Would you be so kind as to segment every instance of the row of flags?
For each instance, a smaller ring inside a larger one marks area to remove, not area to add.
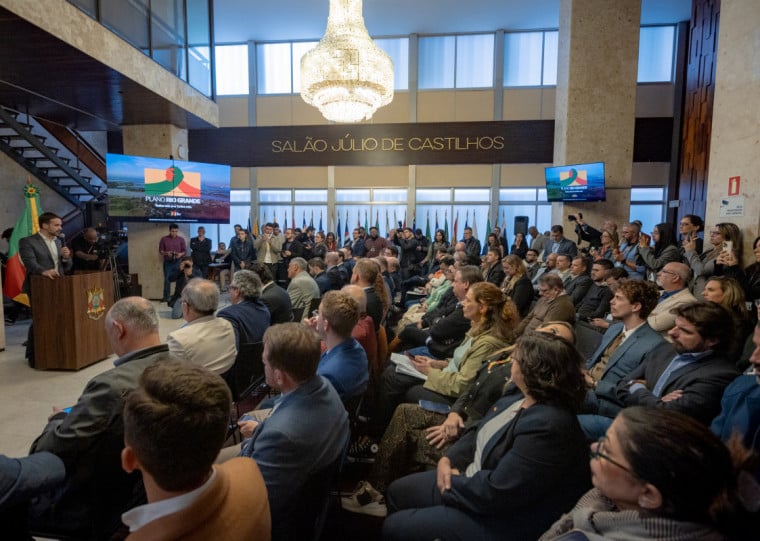
[[[374,221],[370,225],[371,214],[365,208],[363,223],[361,211],[357,211],[355,225],[349,220],[349,211],[345,210],[345,220],[339,213],[337,218],[336,237],[340,237],[342,232],[344,240],[349,240],[351,236],[351,230],[355,227],[363,227],[368,231],[372,225],[380,230],[380,211],[376,208]],[[429,210],[426,217],[425,236],[432,239],[437,230],[443,229],[445,238],[453,243],[459,241],[459,211],[456,212],[450,237],[448,211],[444,210],[443,227],[440,226],[438,210],[434,214],[434,229],[431,229],[431,218]],[[406,211],[402,221],[398,220],[396,210],[393,208],[393,219],[391,223],[389,209],[385,210],[385,232],[400,225],[401,228],[411,227],[413,231],[417,229],[416,215],[412,217],[412,222],[408,225]],[[311,211],[308,222],[305,209],[302,213],[301,229],[312,227],[319,231],[324,231],[323,222],[323,212],[319,210],[319,217],[318,228],[315,224],[315,217],[314,210]],[[477,223],[474,209],[472,213],[473,223],[470,227],[470,211],[467,209],[463,230],[472,227],[473,237],[478,238]],[[297,226],[294,212],[289,222],[287,210],[285,212],[285,219],[281,225],[281,229],[298,227]],[[506,223],[503,211],[501,217],[500,236],[506,238]],[[258,236],[260,228],[259,223],[254,221],[252,233]],[[490,215],[486,223],[486,235],[492,231]],[[262,224],[269,223],[267,216],[265,212]],[[278,222],[276,212],[271,222]],[[494,226],[499,226],[498,216]]]

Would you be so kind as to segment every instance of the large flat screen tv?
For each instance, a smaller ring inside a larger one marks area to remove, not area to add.
[[[228,223],[230,218],[230,167],[225,165],[209,164],[148,157],[132,156],[108,153],[106,159],[109,202],[109,217],[127,221]]]
[[[577,202],[606,201],[604,166],[604,162],[545,167],[545,176],[548,202]]]

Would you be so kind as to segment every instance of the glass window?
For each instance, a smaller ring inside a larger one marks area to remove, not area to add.
[[[259,203],[285,202],[291,202],[291,190],[259,190]]]
[[[146,54],[149,54],[149,28],[147,0],[136,0],[129,2],[100,2],[100,23],[109,28]]]
[[[248,46],[244,44],[240,45],[224,45],[215,47],[216,77],[216,85],[217,95],[247,95],[249,91],[248,58]]]
[[[656,201],[660,202],[664,201],[665,193],[665,189],[661,187],[653,187],[649,188],[631,188],[631,202],[644,201]]]
[[[456,188],[455,188],[454,191],[454,195],[455,201],[490,201],[490,191],[487,189]]]
[[[493,64],[494,34],[482,34],[480,35],[460,35],[456,37],[456,88],[480,88],[493,86]]]
[[[258,44],[256,48],[257,52],[257,88],[259,94],[286,94],[291,92],[291,43],[270,43],[268,44]]]
[[[370,200],[370,190],[366,189],[336,189],[336,202],[363,202],[368,203]]]
[[[543,47],[543,32],[520,32],[518,33],[506,33],[504,37],[505,52],[504,57],[504,86],[537,86],[541,85]],[[556,68],[555,70],[555,84],[556,82]]]
[[[209,11],[209,2],[205,0],[187,0],[186,6],[187,14],[188,44],[188,80],[189,84],[207,95],[211,96],[211,61]]]
[[[508,188],[506,189],[500,189],[499,194],[500,201],[504,202],[511,201],[536,201],[536,188]]]
[[[642,232],[650,233],[653,229],[655,225],[663,221],[663,203],[657,204],[642,204],[632,203],[630,210],[629,221],[638,220],[642,222]]]
[[[184,80],[186,76],[186,69],[184,45],[185,41],[185,25],[183,4],[182,0],[151,0],[150,6],[151,10],[151,31],[152,53],[153,59],[180,78]]]
[[[327,202],[327,190],[300,190],[296,189],[294,196],[294,201],[299,202]]]
[[[543,68],[543,78],[542,83],[544,86],[551,85],[556,85],[557,77],[558,40],[558,32],[555,31],[544,32]]]
[[[652,27],[641,27],[640,32],[640,38],[638,68],[638,82],[672,82],[674,52],[675,26],[654,26]]]
[[[319,43],[316,41],[312,41],[310,42],[296,42],[292,44],[292,93],[300,93],[301,69],[301,60],[304,54],[315,47]]]
[[[240,202],[251,203],[251,194],[250,190],[239,190],[231,189],[230,192],[230,199],[232,203]]]
[[[394,65],[394,88],[397,90],[408,90],[409,60],[409,38],[388,38],[386,39],[374,39],[375,43],[391,57]]]
[[[408,197],[408,191],[405,189],[373,189],[373,201],[393,202],[402,201],[406,201]]]
[[[435,89],[454,88],[455,82],[455,50],[456,40],[455,36],[436,36],[432,37],[420,37],[419,42],[419,71],[418,76],[420,89]]]
[[[450,197],[451,197],[449,189],[417,189],[416,194],[416,201],[421,202],[450,201]]]

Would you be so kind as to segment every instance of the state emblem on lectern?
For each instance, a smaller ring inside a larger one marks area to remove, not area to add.
[[[87,289],[87,299],[88,303],[87,316],[91,319],[96,320],[102,317],[106,310],[104,299],[104,292],[103,288],[97,288]]]

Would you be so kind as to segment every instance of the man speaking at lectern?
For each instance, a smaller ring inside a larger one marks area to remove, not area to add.
[[[62,276],[71,269],[73,263],[70,250],[64,244],[62,234],[62,219],[54,213],[46,212],[38,217],[39,230],[37,234],[26,237],[19,240],[19,255],[27,273],[22,290],[29,296],[31,305],[32,294],[31,289],[31,275],[35,274],[44,276],[52,280]],[[34,367],[34,350],[32,324],[29,326],[26,355],[30,366]]]

